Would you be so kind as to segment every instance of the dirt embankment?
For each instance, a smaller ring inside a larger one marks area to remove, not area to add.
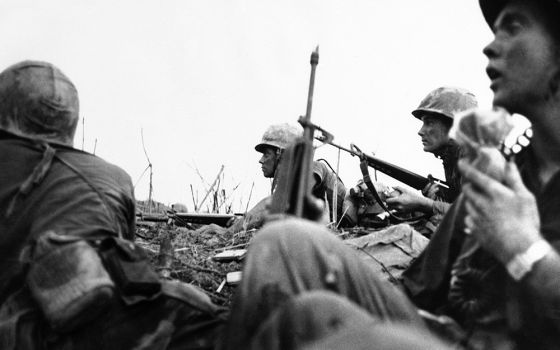
[[[160,274],[168,274],[170,279],[175,279],[192,284],[204,290],[217,305],[229,306],[235,287],[227,284],[221,286],[229,272],[241,271],[241,261],[222,262],[212,259],[215,255],[227,249],[242,249],[247,247],[248,243],[254,232],[220,235],[207,235],[201,234],[192,229],[164,224],[157,224],[148,226],[139,225],[136,230],[136,243],[145,249],[149,256],[152,264]],[[166,239],[171,242],[172,249],[167,251],[167,259],[160,258],[160,246]],[[162,260],[167,260],[167,266],[162,266]]]

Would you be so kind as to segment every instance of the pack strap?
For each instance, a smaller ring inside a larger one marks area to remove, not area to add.
[[[44,149],[42,158],[39,162],[34,168],[31,174],[27,178],[20,186],[16,194],[12,198],[9,204],[5,213],[6,218],[10,217],[14,212],[17,204],[21,199],[29,194],[33,188],[41,182],[47,173],[51,166],[56,150],[45,142],[41,145]]]

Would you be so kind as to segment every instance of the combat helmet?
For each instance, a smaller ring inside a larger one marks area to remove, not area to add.
[[[489,26],[492,28],[495,21],[501,11],[511,0],[478,0],[484,17]],[[543,1],[536,1],[537,4],[543,4],[547,3],[553,6],[556,14],[560,14],[560,0],[545,0]]]
[[[441,115],[449,118],[453,120],[455,114],[478,106],[477,101],[474,94],[465,89],[454,87],[440,87],[430,92],[421,102],[419,106],[412,113],[414,117],[421,119],[423,113],[427,113]]]
[[[266,147],[274,147],[278,148],[282,150],[286,148],[298,138],[302,135],[302,131],[298,128],[292,125],[285,123],[281,124],[277,124],[269,126],[263,135],[260,143],[255,146],[255,150],[259,152],[263,153]]]
[[[18,135],[66,145],[72,146],[79,117],[79,104],[77,90],[70,80],[56,67],[50,63],[37,61],[24,61],[9,67],[0,73],[0,129]]]

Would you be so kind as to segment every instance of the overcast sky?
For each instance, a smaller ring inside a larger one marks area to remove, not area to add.
[[[320,60],[317,72],[312,121],[335,134],[335,141],[346,146],[352,142],[384,159],[422,174],[443,177],[442,163],[423,151],[417,131],[421,125],[410,113],[431,89],[446,85],[465,87],[474,92],[483,107],[491,107],[491,93],[484,69],[487,62],[481,49],[493,38],[475,0],[382,1],[378,0],[281,0],[219,0],[35,1],[2,1],[0,9],[0,65],[2,69],[20,60],[33,59],[49,61],[63,70],[78,88],[84,125],[80,124],[74,146],[92,152],[97,139],[96,154],[124,168],[136,183],[148,164],[142,149],[141,128],[153,167],[154,198],[165,203],[183,202],[192,210],[191,183],[201,200],[205,189],[195,169],[210,183],[224,164],[225,191],[233,194],[234,210],[244,211],[254,182],[251,205],[268,193],[271,183],[262,176],[258,162],[260,155],[254,149],[268,125],[283,122],[296,123],[299,116],[305,113],[310,68],[309,56],[316,45],[320,45]],[[349,188],[360,178],[357,159],[342,153],[339,174]],[[326,158],[336,168],[337,154],[329,145],[317,149],[316,158]],[[148,178],[145,174],[136,187],[137,199],[148,198]]]

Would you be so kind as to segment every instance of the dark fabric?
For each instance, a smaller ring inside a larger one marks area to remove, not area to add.
[[[115,305],[111,312],[79,331],[60,338],[62,349],[143,349],[147,350],[168,349],[213,349],[221,333],[222,322],[218,316],[220,310],[212,305],[209,299],[205,300],[198,296],[201,292],[197,292],[187,289],[183,298],[179,299],[165,295],[149,302],[140,303],[130,306],[119,303]]]
[[[326,196],[331,215],[330,219],[333,220],[333,212],[335,184],[338,182],[337,187],[337,217],[339,221],[342,217],[344,200],[346,193],[346,189],[343,183],[338,178],[336,174],[325,164],[319,161],[314,161],[313,166],[313,174],[317,181],[316,185],[312,189],[312,194],[316,197],[324,200]]]
[[[458,348],[443,342],[432,334],[422,330],[401,324],[389,324],[380,322],[359,324],[353,327],[345,327],[338,330],[323,339],[311,343],[302,349],[307,350],[384,350],[388,349],[395,350],[453,350]]]
[[[265,349],[269,350],[296,349],[326,337],[341,329],[351,329],[366,324],[371,326],[375,323],[375,319],[363,309],[342,296],[326,291],[311,291],[292,298],[282,307],[276,309],[260,327],[252,339],[251,349]]]
[[[2,132],[0,136],[0,210],[0,296],[5,292],[8,282],[20,274],[23,266],[19,259],[23,247],[42,233],[51,230],[61,234],[70,234],[78,236],[86,236],[94,232],[112,232],[129,239],[134,238],[135,206],[132,183],[129,176],[121,169],[93,155],[70,148],[54,146],[56,153],[44,176],[33,184],[24,194],[20,193],[20,188],[33,173],[34,169],[41,161],[46,148],[40,144]],[[13,201],[13,210],[7,215],[8,210]]]
[[[544,300],[537,297],[521,283],[516,283],[506,275],[507,281],[506,285],[496,286],[492,285],[488,288],[499,288],[503,294],[507,296],[505,313],[507,318],[507,322],[521,348],[526,349],[560,349],[560,300],[559,293]],[[524,182],[529,189],[536,197],[541,223],[541,233],[559,252],[560,244],[560,172],[556,173],[544,187],[539,181],[538,170],[532,148],[529,147],[522,153],[517,156],[517,162],[521,171]],[[501,269],[502,273],[506,274],[505,270]]]
[[[219,319],[219,310],[208,301],[202,301],[194,296],[189,303],[176,298],[162,295],[156,299],[131,305],[127,305],[118,299],[114,300],[108,312],[103,313],[94,321],[71,332],[63,333],[52,332],[44,322],[38,322],[42,317],[35,311],[31,311],[19,318],[15,330],[14,338],[17,349],[33,350],[44,349],[71,350],[132,349],[145,350],[178,349],[213,349],[220,335],[223,322]],[[0,331],[4,323],[0,322]],[[6,338],[0,336],[0,341]],[[2,347],[7,350],[11,348]]]
[[[560,343],[560,318],[554,315],[555,310],[560,310],[560,305],[551,304],[536,297],[523,287],[523,283],[516,283],[508,275],[504,267],[478,246],[472,237],[466,239],[463,232],[465,211],[461,209],[463,200],[459,198],[449,211],[444,221],[439,227],[425,251],[404,274],[404,283],[411,298],[418,305],[433,311],[440,312],[453,316],[472,332],[475,343],[477,334],[485,332],[494,334],[484,334],[485,340],[480,341],[482,348],[493,342],[492,338],[515,339],[520,348],[549,349],[557,348]],[[541,232],[545,238],[555,246],[560,248],[560,173],[556,173],[544,188],[538,181],[538,170],[530,146],[517,156],[516,161],[520,169],[524,183],[536,197],[541,223]]]
[[[427,247],[402,275],[403,284],[407,293],[413,302],[420,308],[436,313],[441,313],[442,302],[446,300],[449,289],[452,265],[456,259],[460,252],[465,236],[463,232],[464,226],[464,222],[458,219],[464,216],[464,201],[460,196],[455,203],[451,206],[436,232],[433,234]]]
[[[379,320],[408,323],[419,328],[424,328],[424,323],[418,315],[416,309],[400,291],[386,281],[382,281],[382,273],[371,269],[359,259],[353,250],[345,245],[324,227],[298,218],[267,224],[256,237],[250,247],[243,271],[243,279],[238,287],[232,308],[225,339],[224,349],[243,349],[247,347],[252,337],[263,322],[278,308],[282,308],[292,297],[314,290],[327,290],[341,295],[360,306]]]
[[[450,188],[446,191],[442,191],[441,199],[445,202],[452,203],[456,200],[460,193],[461,189],[461,176],[457,167],[457,163],[461,155],[461,149],[454,140],[450,139],[447,145],[443,147],[435,153],[435,157],[442,159],[445,176],[445,181],[449,184]]]
[[[49,232],[63,240],[98,239],[120,236],[130,240],[134,238],[135,205],[131,180],[123,170],[90,154],[66,147],[43,144],[0,131],[0,257],[0,345],[2,349],[139,349],[212,349],[219,336],[222,327],[221,310],[212,304],[208,297],[193,287],[182,283],[163,282],[161,294],[153,289],[146,290],[146,276],[137,273],[149,268],[140,257],[128,261],[123,276],[136,292],[116,289],[115,296],[107,300],[109,307],[79,327],[54,331],[43,313],[45,305],[38,305],[25,282],[27,264],[41,260],[33,255],[33,244]],[[120,239],[123,244],[131,246],[129,254],[139,248]],[[156,282],[152,277],[149,287]],[[107,263],[104,268],[113,271]],[[60,259],[64,263],[73,259]]]

